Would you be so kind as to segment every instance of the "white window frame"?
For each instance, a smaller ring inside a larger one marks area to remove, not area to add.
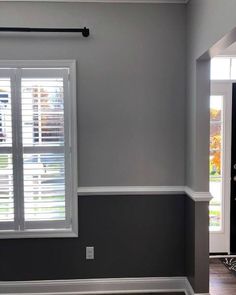
[[[0,239],[21,238],[51,238],[78,237],[78,208],[77,185],[77,115],[76,108],[77,110],[76,101],[76,60],[0,60],[0,69],[15,69],[19,68],[28,69],[40,69],[44,70],[65,68],[69,69],[68,82],[68,94],[65,100],[65,109],[67,109],[65,113],[65,121],[67,121],[69,125],[69,143],[65,142],[70,153],[69,165],[67,160],[65,165],[70,167],[70,195],[65,197],[70,200],[70,206],[67,212],[67,217],[70,221],[68,226],[64,228],[52,229],[29,229],[19,230],[6,228],[0,230]],[[12,116],[14,116],[14,111],[12,108]]]

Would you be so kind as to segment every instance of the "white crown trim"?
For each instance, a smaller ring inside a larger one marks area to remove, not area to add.
[[[188,0],[0,0],[0,2],[69,2],[74,3],[72,2],[89,3],[140,3],[167,4],[186,4],[190,1]]]
[[[97,294],[119,294],[148,293],[171,292],[183,292],[187,295],[194,295],[193,290],[187,278],[185,277],[147,277],[143,278],[114,278],[92,279],[59,280],[22,281],[12,281],[0,282],[0,295],[30,295],[34,294],[41,295],[64,295]]]
[[[188,187],[182,186],[98,186],[96,187],[79,187],[77,191],[79,196],[92,196],[97,195],[95,196],[108,195],[156,195],[171,194],[176,195],[187,194],[190,198],[196,202],[203,201],[209,202],[213,198],[209,192],[197,192]]]

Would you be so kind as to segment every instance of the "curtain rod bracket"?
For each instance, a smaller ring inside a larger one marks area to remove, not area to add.
[[[84,37],[88,37],[90,34],[90,32],[88,28],[84,27],[82,33],[83,38]]]

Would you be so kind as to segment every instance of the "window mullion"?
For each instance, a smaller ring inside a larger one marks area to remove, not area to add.
[[[12,149],[13,169],[13,177],[14,197],[14,224],[15,230],[19,230],[19,222],[20,218],[19,214],[19,210],[20,204],[19,206],[18,187],[18,172],[17,174],[18,168],[17,164],[18,158],[17,151],[18,131],[17,115],[16,100],[17,102],[16,87],[16,79],[15,70],[14,68],[11,72],[11,82],[12,112]]]
[[[20,230],[24,230],[25,217],[24,216],[24,183],[23,174],[24,176],[23,167],[23,154],[22,133],[22,107],[21,86],[21,70],[19,67],[16,71],[16,88],[17,100],[16,104],[17,106],[18,120],[17,118],[18,124],[18,165],[20,173],[19,173],[18,177],[19,203],[20,229]]]
[[[21,109],[21,86],[20,69],[14,69],[13,74],[11,78],[12,82],[11,81],[12,89],[12,123],[13,129],[12,127],[13,137],[13,168],[14,190],[14,194],[15,228],[17,230],[24,230],[24,206],[23,183],[23,151],[22,144]]]

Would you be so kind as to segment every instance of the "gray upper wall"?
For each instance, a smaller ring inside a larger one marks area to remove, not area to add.
[[[188,58],[187,65],[188,70],[187,75],[187,100],[188,104],[187,109],[187,140],[186,144],[187,148],[186,167],[186,184],[194,189],[198,191],[208,191],[208,162],[209,118],[208,114],[209,110],[209,102],[207,97],[201,99],[197,99],[197,82],[196,69],[197,59],[202,55],[236,26],[236,17],[235,19],[236,4],[236,0],[191,0],[187,6],[187,54]]]
[[[65,27],[75,27],[88,26],[91,30],[91,36],[88,40],[78,36],[71,37],[58,35],[56,36],[0,35],[0,59],[76,59],[78,63],[77,81],[78,85],[78,150],[79,186],[158,185],[184,185],[185,137],[185,5],[144,4],[40,3],[8,3],[0,2],[0,26]]]

